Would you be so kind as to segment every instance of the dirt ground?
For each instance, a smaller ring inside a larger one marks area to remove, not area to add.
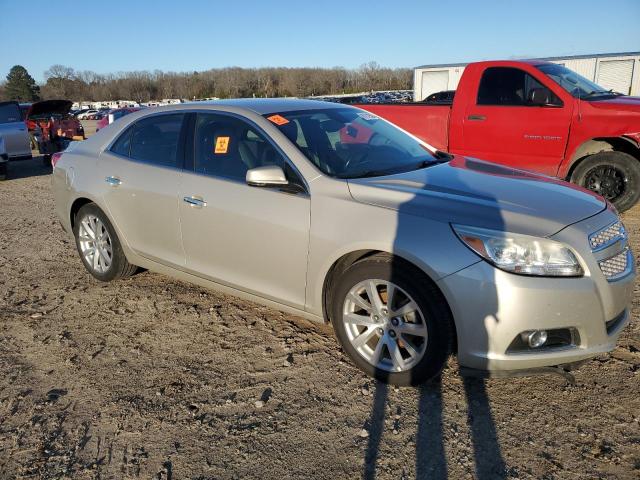
[[[569,385],[559,376],[482,380],[461,378],[452,359],[440,382],[417,389],[386,387],[360,373],[338,348],[331,329],[238,299],[148,272],[111,284],[98,283],[83,268],[72,241],[64,235],[53,213],[49,169],[39,159],[10,165],[9,180],[0,184],[0,479],[245,479],[441,478],[640,479],[640,296],[636,287],[632,322],[623,333],[617,349],[584,365],[575,374],[576,386]],[[640,252],[640,207],[624,216],[636,252]]]

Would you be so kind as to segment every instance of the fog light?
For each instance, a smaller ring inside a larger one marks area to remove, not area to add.
[[[548,338],[548,334],[546,330],[535,330],[533,331],[527,332],[526,336],[526,340],[530,348],[538,348],[545,344]]]

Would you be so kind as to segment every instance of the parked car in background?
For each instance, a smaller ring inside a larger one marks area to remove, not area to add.
[[[28,159],[32,157],[29,133],[25,124],[18,102],[12,101],[0,102],[0,137],[3,143],[3,154],[6,158],[5,160],[11,160]],[[6,162],[3,169],[6,169]]]
[[[26,122],[29,132],[33,137],[40,154],[44,155],[43,159],[45,163],[49,163],[51,154],[64,150],[70,141],[77,140],[84,140],[85,136],[83,127],[79,120],[75,118],[69,113],[72,102],[67,100],[47,100],[32,104],[27,114]]]
[[[621,211],[628,209],[640,200],[640,98],[627,96],[605,89],[561,65],[536,60],[526,61],[490,61],[470,64],[465,68],[451,105],[430,102],[399,105],[374,105],[362,103],[361,107],[394,123],[439,149],[453,153],[481,158],[506,165],[538,172],[576,183],[605,197]]]
[[[112,123],[116,120],[129,114],[137,111],[141,110],[141,107],[125,107],[111,110],[97,122],[96,127],[96,132],[103,128]]]
[[[92,115],[94,115],[99,111],[94,109],[89,109],[75,116],[79,120],[87,120]]]
[[[55,155],[52,186],[56,211],[65,230],[74,237],[83,266],[98,280],[109,281],[130,275],[141,267],[228,292],[319,321],[330,321],[343,348],[361,369],[376,378],[398,384],[417,384],[438,375],[454,347],[462,368],[506,372],[575,363],[612,350],[623,327],[630,321],[635,269],[625,230],[613,208],[600,196],[558,180],[473,159],[441,153],[370,112],[339,104],[309,100],[250,99],[170,106],[138,112]]]
[[[442,104],[449,105],[453,102],[453,99],[455,95],[455,90],[448,90],[444,91],[433,93],[425,98],[422,103]]]

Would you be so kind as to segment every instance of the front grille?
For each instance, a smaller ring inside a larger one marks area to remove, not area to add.
[[[601,250],[621,239],[626,239],[627,235],[623,223],[618,221],[601,230],[590,235],[588,240],[593,251]]]
[[[623,251],[607,259],[599,261],[598,263],[603,274],[609,280],[614,280],[626,274],[629,266],[630,256],[630,252],[627,246]]]

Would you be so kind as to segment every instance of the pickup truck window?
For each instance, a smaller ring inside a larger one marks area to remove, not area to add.
[[[315,110],[283,112],[265,115],[320,170],[327,175],[339,178],[351,178],[381,176],[414,170],[442,162],[444,160],[435,158],[423,144],[394,126],[371,113],[352,108],[333,108]]]
[[[608,98],[622,94],[604,88],[561,65],[555,64],[545,64],[535,67],[542,72],[558,84],[575,98],[589,98],[589,100],[595,100]]]
[[[562,102],[556,95],[532,76],[520,69],[507,67],[492,67],[485,70],[480,81],[477,100],[477,105],[526,106],[561,106]]]

